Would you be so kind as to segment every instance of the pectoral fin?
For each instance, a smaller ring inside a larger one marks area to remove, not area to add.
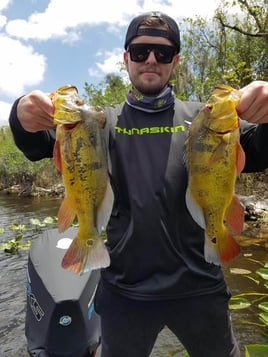
[[[245,165],[245,154],[243,149],[239,142],[237,145],[237,151],[236,166],[237,176],[241,173]]]
[[[62,172],[62,164],[61,159],[60,146],[60,142],[58,141],[56,141],[54,146],[53,153],[53,158],[55,167],[61,172]]]

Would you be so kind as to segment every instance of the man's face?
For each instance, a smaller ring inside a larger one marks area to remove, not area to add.
[[[175,54],[172,59],[171,63],[162,63],[158,62],[155,56],[154,51],[150,51],[148,58],[141,62],[136,62],[131,60],[130,54],[127,52],[124,53],[124,61],[131,81],[134,87],[140,92],[145,95],[152,96],[157,94],[161,92],[163,88],[167,85],[170,78],[173,70],[178,62],[179,58],[179,54]],[[167,39],[163,37],[145,36],[139,36],[134,38],[131,44],[155,44],[172,46],[172,43]]]

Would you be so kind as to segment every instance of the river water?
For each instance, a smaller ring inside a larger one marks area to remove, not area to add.
[[[245,294],[252,304],[248,309],[231,310],[235,333],[241,350],[241,356],[245,356],[244,346],[248,344],[268,344],[268,328],[259,320],[258,302],[268,301],[268,284],[264,285],[266,281],[255,272],[268,262],[268,232],[257,230],[252,237],[241,237],[241,255],[229,264],[224,267],[226,281],[233,295]],[[24,333],[25,310],[26,304],[26,270],[28,255],[28,249],[19,251],[19,255],[9,255],[0,250],[0,278],[1,282],[0,289],[0,357],[28,357],[26,346],[27,342]],[[13,195],[0,194],[0,228],[4,230],[0,235],[0,243],[13,238],[18,233],[10,229],[11,224],[22,224],[26,226],[27,230],[23,232],[23,240],[34,239],[37,235],[36,227],[31,224],[30,219],[37,218],[41,221],[48,217],[56,216],[61,200],[48,198],[19,198]],[[151,357],[181,357],[185,352],[182,346],[168,329],[164,329],[159,336],[152,353]]]

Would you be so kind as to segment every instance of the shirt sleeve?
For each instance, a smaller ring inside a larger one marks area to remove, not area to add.
[[[17,115],[17,106],[20,99],[19,97],[14,103],[11,110],[9,118],[9,123],[13,136],[16,145],[30,161],[37,161],[45,158],[49,158],[53,156],[53,151],[55,140],[55,130],[51,130],[41,131],[33,133],[24,130],[19,121]]]
[[[261,124],[257,125],[248,123],[245,121],[241,120],[241,130],[240,141],[243,148],[245,152],[246,157],[246,161],[245,166],[243,172],[260,172],[265,170],[268,166],[268,154],[267,156],[268,148],[268,124]]]

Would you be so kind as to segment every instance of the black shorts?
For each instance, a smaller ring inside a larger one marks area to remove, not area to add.
[[[233,334],[228,306],[229,295],[226,291],[213,294],[199,296],[188,298],[182,298],[174,300],[148,301],[142,301],[127,298],[108,289],[100,282],[95,299],[95,307],[96,311],[101,317],[101,357],[148,357],[152,350],[155,342],[160,331],[166,326],[176,335],[191,357],[239,357],[240,355],[237,343]]]

